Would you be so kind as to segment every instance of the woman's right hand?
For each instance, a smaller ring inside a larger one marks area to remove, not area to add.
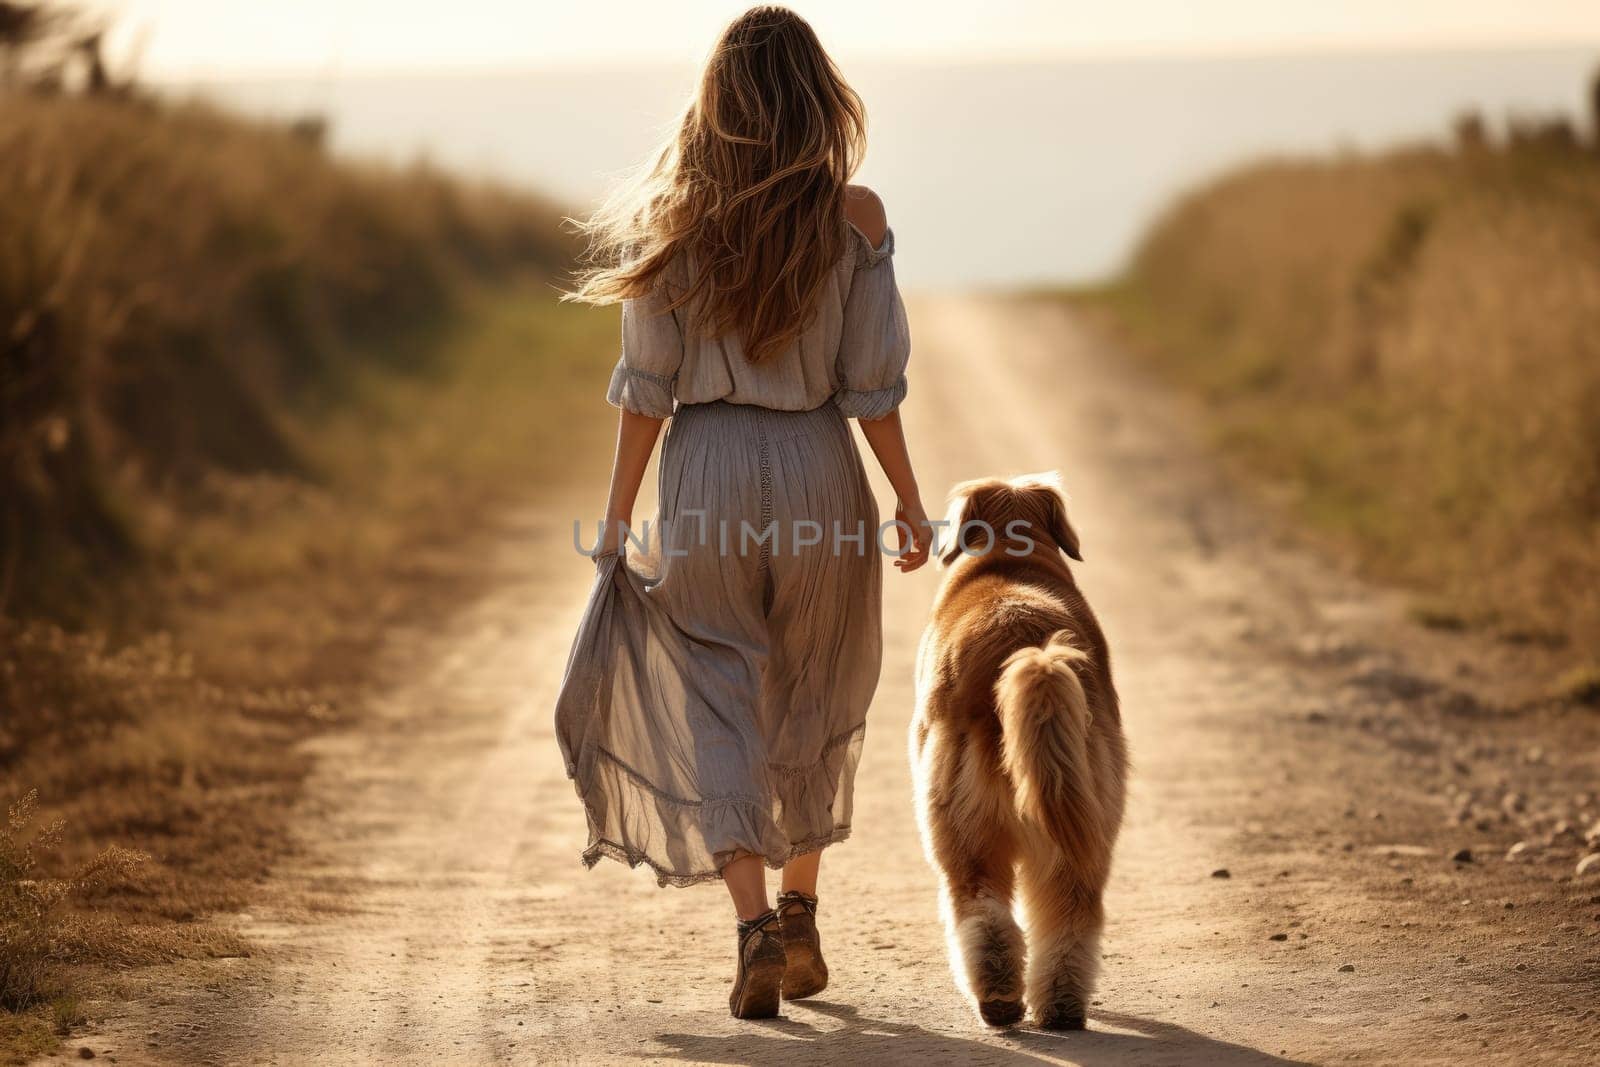
[[[931,545],[932,528],[920,500],[897,501],[895,517],[897,523],[896,530],[897,542],[901,553],[896,559],[893,565],[904,573],[915,571],[927,562]],[[910,535],[908,544],[907,531]]]

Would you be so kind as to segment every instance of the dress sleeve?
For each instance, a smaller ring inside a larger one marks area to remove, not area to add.
[[[893,264],[894,236],[891,229],[878,249],[869,248],[865,239],[860,239],[855,269],[844,305],[842,336],[836,369],[840,385],[833,399],[846,416],[870,420],[886,417],[903,401],[907,391],[905,370],[910,354],[910,335],[903,302],[896,283]]]
[[[666,300],[657,292],[644,297],[627,299],[622,302],[622,353],[610,379],[607,397],[609,403],[635,413],[657,418],[671,417],[674,409],[674,385],[683,360],[684,342],[676,315],[664,307]]]

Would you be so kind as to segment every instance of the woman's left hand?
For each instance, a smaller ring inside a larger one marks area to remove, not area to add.
[[[905,502],[897,501],[895,516],[897,524],[896,530],[900,553],[893,565],[904,573],[917,570],[927,562],[931,543],[932,528],[920,501]],[[909,544],[907,536],[909,530]]]

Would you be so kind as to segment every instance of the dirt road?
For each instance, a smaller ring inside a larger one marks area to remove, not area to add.
[[[602,481],[509,519],[491,559],[496,591],[465,611],[393,637],[388,686],[360,728],[325,739],[302,825],[305,857],[278,873],[259,910],[237,922],[265,948],[260,958],[164,972],[82,1044],[126,1062],[305,1063],[684,1062],[1253,1064],[1283,1061],[1592,1061],[1600,1052],[1600,886],[1571,877],[1582,843],[1549,820],[1593,820],[1594,722],[1538,706],[1511,679],[1516,653],[1409,625],[1396,599],[1364,587],[1284,541],[1233,496],[1200,451],[1184,411],[1132,376],[1061,306],[974,299],[914,302],[915,368],[906,417],[929,497],[966,476],[1061,468],[1088,561],[1078,570],[1111,638],[1136,769],[1110,900],[1103,975],[1087,1034],[985,1031],[954,990],[937,919],[935,886],[914,834],[905,748],[913,651],[937,574],[886,575],[886,660],[858,784],[855,836],[824,861],[822,920],[835,981],[824,995],[766,1023],[737,1023],[725,1014],[733,925],[720,887],[659,891],[644,870],[578,865],[584,823],[551,734],[551,705],[591,569],[570,550],[570,518],[592,513]],[[1508,843],[1527,838],[1527,863],[1502,861]]]

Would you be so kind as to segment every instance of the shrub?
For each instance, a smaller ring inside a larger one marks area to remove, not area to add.
[[[567,257],[557,209],[536,199],[447,180],[423,167],[397,170],[341,162],[290,128],[226,116],[199,104],[164,104],[144,99],[43,97],[13,92],[0,107],[0,412],[0,611],[79,621],[113,575],[157,550],[139,521],[154,499],[184,507],[184,493],[211,472],[313,475],[287,424],[295,411],[338,396],[353,374],[372,366],[409,373],[424,368],[430,332],[456,310],[463,285],[475,277],[554,272]]]
[[[1600,171],[1591,157],[1570,150],[1565,126],[1531,124],[1498,150],[1456,152],[1424,147],[1325,160],[1266,162],[1233,173],[1181,200],[1149,233],[1114,300],[1161,368],[1208,397],[1222,437],[1238,456],[1294,492],[1303,517],[1354,551],[1376,576],[1412,585],[1443,610],[1475,622],[1565,634],[1578,645],[1600,639],[1600,338]]]
[[[110,882],[126,878],[143,859],[140,854],[115,846],[107,848],[67,878],[50,878],[41,869],[41,857],[59,845],[63,825],[58,821],[36,828],[37,794],[32,791],[9,808],[6,826],[0,830],[0,1009],[15,1013],[62,996],[58,969],[81,951],[87,927],[70,906],[75,899]]]

